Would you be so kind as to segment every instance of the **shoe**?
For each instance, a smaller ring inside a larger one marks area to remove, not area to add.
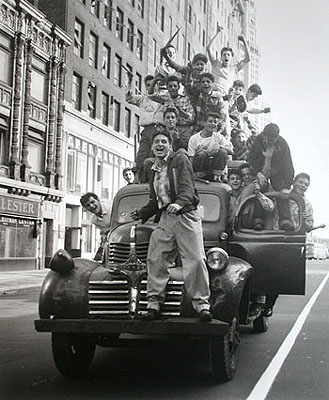
[[[148,310],[147,308],[147,313],[142,315],[142,319],[148,321],[156,320],[160,319],[160,311],[159,311],[155,309],[149,308]]]
[[[253,317],[259,315],[262,310],[264,306],[264,304],[256,302],[255,302],[251,304],[249,310],[249,317]]]
[[[263,316],[266,317],[271,317],[273,314],[273,309],[269,307],[265,307],[265,309],[263,311]]]
[[[290,220],[281,220],[280,222],[279,220],[279,225],[280,229],[289,231],[293,231],[295,228],[293,222]]]
[[[208,310],[206,309],[202,309],[204,310],[201,310],[199,314],[199,318],[200,322],[210,322],[212,319],[212,313]]]

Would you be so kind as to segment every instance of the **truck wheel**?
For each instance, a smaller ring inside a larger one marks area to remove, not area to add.
[[[210,337],[210,355],[212,366],[212,370],[216,380],[223,381],[227,381],[231,380],[234,376],[237,368],[239,339],[239,326],[238,319],[235,317],[231,322],[228,329],[227,333],[223,336]]]
[[[52,333],[52,349],[54,361],[59,372],[66,377],[77,377],[83,375],[88,369],[92,361],[94,355],[96,344],[86,335],[60,333]]]
[[[269,326],[268,322],[268,318],[263,316],[264,315],[261,315],[253,321],[253,327],[255,332],[260,333],[266,332],[268,330]]]

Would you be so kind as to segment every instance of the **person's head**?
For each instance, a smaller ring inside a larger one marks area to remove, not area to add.
[[[296,193],[300,195],[304,195],[310,184],[310,175],[306,173],[300,173],[295,176],[292,186],[293,186],[293,191]]]
[[[211,90],[213,86],[214,80],[214,75],[210,73],[206,72],[200,75],[200,87],[202,92],[205,93],[209,93]]]
[[[164,122],[168,130],[172,130],[172,129],[176,128],[178,114],[176,108],[172,107],[168,107],[164,112]]]
[[[221,50],[221,61],[224,67],[227,67],[229,64],[234,55],[233,50],[232,48],[228,47],[223,47]]]
[[[244,85],[243,81],[239,80],[235,80],[233,83],[233,94],[238,95],[242,94],[244,90],[245,85]]]
[[[267,145],[273,145],[277,140],[279,136],[279,132],[280,132],[278,125],[274,124],[275,123],[271,123],[267,125],[266,125],[263,130],[263,135],[265,139]]]
[[[240,189],[242,184],[242,180],[241,173],[239,169],[230,169],[228,175],[228,183],[232,190],[236,191]]]
[[[123,169],[123,177],[127,183],[128,184],[130,184],[134,183],[134,173],[131,167],[127,167]]]
[[[147,90],[148,91],[150,86],[151,86],[152,81],[154,78],[154,76],[152,75],[147,75],[144,79],[144,83]]]
[[[243,184],[247,185],[251,183],[253,180],[253,178],[251,168],[249,164],[247,163],[243,163],[239,168],[240,171]]]
[[[262,92],[261,87],[257,84],[252,84],[248,89],[246,95],[246,97],[247,101],[251,101],[258,97],[258,96],[262,95]]]
[[[245,142],[245,133],[244,131],[240,129],[234,128],[231,132],[231,141],[233,145],[236,145],[241,144]]]
[[[208,60],[207,56],[201,53],[196,53],[198,54],[195,54],[192,60],[192,65],[194,70],[195,70],[200,74],[203,72]]]
[[[220,122],[220,117],[219,113],[213,112],[207,112],[205,116],[205,127],[207,131],[211,132],[215,132],[218,130],[219,120]]]
[[[174,45],[170,44],[170,45],[166,47],[166,51],[168,56],[172,59],[176,59],[176,47],[175,49]]]
[[[100,201],[98,197],[95,193],[91,192],[89,192],[81,196],[80,201],[80,202],[84,209],[85,209],[90,212],[95,214],[99,214],[100,213],[102,208],[101,205]]]
[[[153,153],[157,159],[163,159],[167,156],[171,149],[172,145],[172,138],[169,132],[165,130],[161,130],[163,131],[156,132],[153,134],[152,141],[152,145],[151,150],[152,148]]]
[[[180,81],[178,77],[173,75],[174,76],[169,76],[167,79],[167,88],[169,93],[172,98],[176,98],[177,97],[179,93]]]

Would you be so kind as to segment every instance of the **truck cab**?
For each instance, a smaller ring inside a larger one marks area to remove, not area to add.
[[[265,332],[268,328],[267,318],[263,316],[261,311],[256,315],[250,316],[250,301],[253,295],[282,294],[305,294],[305,228],[301,217],[292,231],[281,231],[277,226],[275,212],[264,216],[265,221],[264,230],[258,231],[251,229],[256,197],[250,196],[242,203],[231,227],[227,226],[230,195],[230,188],[227,184],[198,182],[197,187],[200,199],[198,209],[202,219],[204,244],[211,289],[211,307],[214,318],[211,323],[200,323],[184,290],[184,281],[178,257],[172,265],[166,291],[166,299],[161,311],[161,320],[145,321],[141,318],[146,311],[147,299],[147,256],[149,240],[155,225],[152,218],[144,224],[132,220],[130,212],[145,205],[149,198],[149,186],[145,184],[129,185],[119,190],[114,199],[111,217],[111,227],[101,262],[78,258],[72,259],[66,251],[60,249],[53,257],[50,264],[51,270],[46,277],[41,290],[39,304],[40,319],[35,321],[36,329],[41,332],[51,332],[54,361],[59,371],[66,376],[76,376],[86,372],[90,365],[96,346],[109,346],[124,345],[123,335],[128,334],[138,338],[141,334],[165,336],[169,340],[179,338],[186,342],[197,337],[200,344],[208,347],[214,377],[226,381],[232,379],[237,368],[239,335],[239,324],[253,324],[256,332]],[[295,202],[301,216],[303,209],[303,200],[295,195],[289,194],[269,193],[274,202],[278,196],[285,196],[287,202]]]

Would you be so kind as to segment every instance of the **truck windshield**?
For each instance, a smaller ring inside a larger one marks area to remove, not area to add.
[[[148,203],[149,199],[149,195],[146,193],[144,194],[132,195],[128,195],[120,199],[117,210],[117,214],[114,216],[114,220],[120,223],[124,223],[132,221],[132,219],[130,216],[130,212],[136,208],[139,209]],[[212,222],[219,220],[220,212],[220,200],[218,196],[211,194],[199,193],[200,198],[200,202],[198,208],[200,215],[203,221]],[[154,219],[152,217],[151,221]]]

